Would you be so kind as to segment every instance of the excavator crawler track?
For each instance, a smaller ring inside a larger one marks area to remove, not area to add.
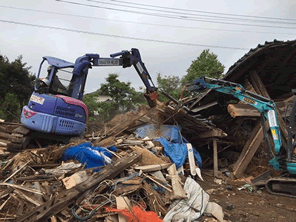
[[[275,195],[279,195],[296,198],[296,178],[277,177],[269,179],[266,183],[266,188],[268,192]]]

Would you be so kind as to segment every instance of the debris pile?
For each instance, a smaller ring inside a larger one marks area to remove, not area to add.
[[[164,125],[168,115],[165,110],[170,109],[160,104],[153,108],[140,107],[136,113],[131,112],[117,116],[98,131],[85,135],[85,139],[65,145],[54,145],[43,148],[27,149],[15,154],[11,154],[2,160],[1,172],[0,217],[7,221],[44,221],[50,218],[53,221],[97,221],[101,219],[107,221],[172,221],[172,217],[187,220],[196,220],[205,213],[222,222],[224,215],[222,209],[218,204],[209,201],[209,195],[200,186],[197,181],[202,181],[202,177],[200,169],[202,162],[200,155],[182,135],[180,125]],[[199,130],[203,132],[215,128],[204,121],[200,121]],[[174,119],[181,119],[180,114],[176,113]],[[192,124],[187,118],[187,125]]]
[[[185,97],[179,101],[174,99],[167,103],[158,102],[154,108],[141,107],[135,112],[129,112],[115,117],[105,125],[92,124],[84,138],[65,145],[58,144],[43,146],[37,138],[36,145],[40,148],[29,147],[24,150],[18,149],[25,133],[17,131],[20,124],[0,122],[0,154],[1,158],[0,179],[0,220],[7,221],[138,221],[224,221],[224,218],[238,221],[241,217],[247,221],[259,221],[260,212],[246,213],[238,210],[238,217],[230,218],[229,211],[235,211],[237,205],[253,210],[249,206],[261,206],[265,200],[269,206],[277,206],[267,212],[265,206],[262,212],[273,219],[280,215],[284,222],[294,220],[293,214],[290,218],[288,212],[296,212],[293,201],[286,201],[292,205],[284,208],[277,204],[278,198],[271,204],[258,188],[265,185],[265,177],[278,176],[271,172],[268,163],[270,153],[263,139],[263,128],[261,124],[260,113],[250,105],[236,101],[230,96],[220,96],[218,92],[208,91],[190,99]],[[253,49],[230,68],[224,79],[241,84],[246,89],[261,96],[274,100],[276,104],[283,145],[287,144],[287,125],[289,121],[290,103],[296,98],[290,89],[295,85],[291,63],[295,57],[294,42],[275,42]],[[216,194],[226,199],[221,207],[218,199],[209,199]],[[204,182],[214,182],[214,189],[204,189]],[[241,197],[234,204],[228,201],[239,193]],[[253,201],[245,203],[246,194],[259,194],[251,196]]]

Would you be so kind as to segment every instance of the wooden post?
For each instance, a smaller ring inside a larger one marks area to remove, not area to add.
[[[233,169],[233,173],[235,177],[240,178],[255,154],[264,138],[262,124],[263,123],[257,122],[257,124],[254,128],[252,133],[249,139],[245,145],[238,159],[234,165]],[[267,130],[269,130],[269,123],[268,125],[266,120],[265,125]]]
[[[218,177],[218,159],[217,144],[217,138],[214,138],[213,141],[213,154],[214,170],[214,177]]]
[[[258,72],[252,72],[250,76],[250,82],[254,88],[257,94],[259,94],[265,97],[270,99],[270,97],[265,87],[257,73]],[[282,142],[285,147],[286,147],[286,138],[288,137],[288,133],[286,125],[280,114],[278,107],[276,110],[278,117],[279,126],[282,134]]]

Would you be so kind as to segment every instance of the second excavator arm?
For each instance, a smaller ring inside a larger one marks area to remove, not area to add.
[[[262,122],[263,126],[265,126],[265,118],[268,121],[274,143],[274,147],[275,155],[270,161],[274,168],[280,169],[280,165],[278,161],[278,155],[282,146],[281,135],[278,122],[278,118],[276,112],[276,107],[275,102],[269,99],[251,92],[244,89],[244,87],[239,84],[226,81],[218,79],[214,79],[205,77],[203,77],[196,79],[187,85],[187,91],[201,91],[205,89],[210,89],[226,94],[231,95],[240,100],[256,108],[261,114],[264,118]],[[268,142],[268,137],[265,133],[265,138]],[[270,144],[268,144],[268,145],[270,149]]]

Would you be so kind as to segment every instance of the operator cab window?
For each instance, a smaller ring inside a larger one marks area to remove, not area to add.
[[[37,80],[37,90],[42,93],[62,94],[63,95],[70,96],[69,90],[70,82],[72,78],[72,73],[73,69],[72,67],[64,68],[57,68],[50,65],[45,61],[41,68],[40,77],[39,75],[39,80]],[[52,78],[50,78],[51,76],[52,74]]]

